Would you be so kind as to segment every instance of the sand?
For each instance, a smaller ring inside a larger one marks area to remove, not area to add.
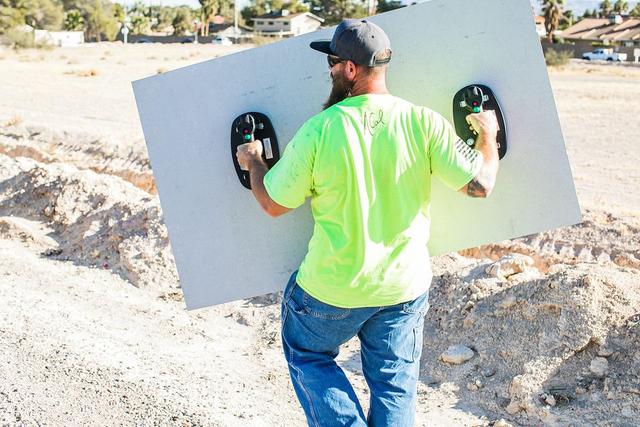
[[[10,425],[157,425],[256,426],[305,425],[290,383],[279,340],[279,293],[190,312],[185,309],[129,81],[232,52],[234,48],[205,45],[127,45],[106,43],[46,51],[0,51],[0,244],[0,386],[0,423]],[[549,70],[584,220],[581,224],[435,258],[430,310],[426,321],[416,425],[634,425],[640,413],[640,183],[638,136],[640,132],[640,68],[574,63],[562,70]],[[338,357],[366,408],[368,393],[359,362],[357,340],[351,340]],[[471,358],[463,361],[444,355],[463,348]]]

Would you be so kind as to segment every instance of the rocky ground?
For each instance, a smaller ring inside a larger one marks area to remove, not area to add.
[[[128,83],[131,73],[142,75],[224,53],[211,47],[150,46],[142,56],[139,46],[121,52],[116,45],[104,45],[90,52],[69,50],[0,52],[0,77],[11,84],[0,88],[0,239],[0,395],[0,425],[167,425],[248,426],[304,425],[304,421],[290,384],[279,341],[279,293],[186,313],[165,228],[138,123],[117,115],[117,110],[134,109]],[[640,70],[577,64],[550,73],[584,217],[578,225],[434,258],[435,272],[425,330],[417,425],[594,425],[636,426],[640,408],[640,209],[637,136],[640,132],[640,83]],[[346,344],[339,359],[366,408],[367,390],[360,368],[357,339]],[[92,99],[77,97],[66,118],[57,110],[63,90],[92,93]],[[99,70],[97,77],[63,74],[67,67]],[[38,68],[47,78],[30,89],[29,76]],[[117,107],[95,112],[90,105],[108,100]],[[110,94],[102,87],[110,82],[115,89]]]

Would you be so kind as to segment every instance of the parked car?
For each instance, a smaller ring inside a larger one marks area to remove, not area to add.
[[[194,43],[195,42],[195,38],[189,37],[187,37],[180,40],[179,43],[184,44]]]
[[[214,44],[225,46],[229,46],[233,45],[233,42],[228,38],[227,37],[218,35],[212,41],[213,45]]]
[[[611,49],[600,48],[595,50],[591,52],[587,52],[582,54],[582,58],[586,60],[601,60],[622,62],[627,60],[627,54],[615,52]]]
[[[153,43],[153,41],[151,39],[147,38],[138,38],[136,41],[136,43]]]

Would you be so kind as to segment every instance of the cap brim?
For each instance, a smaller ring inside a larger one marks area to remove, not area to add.
[[[315,50],[326,54],[333,54],[333,53],[330,48],[331,41],[329,40],[318,40],[310,43],[310,47]]]

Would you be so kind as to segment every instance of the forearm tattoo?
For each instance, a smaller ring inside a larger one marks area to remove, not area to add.
[[[483,184],[478,181],[477,177],[468,183],[467,188],[467,195],[473,197],[486,197],[487,193],[487,189]]]

